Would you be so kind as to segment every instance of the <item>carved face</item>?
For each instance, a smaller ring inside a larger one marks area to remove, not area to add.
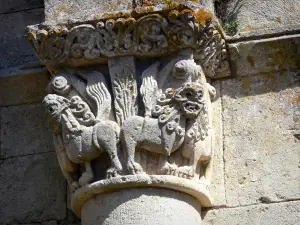
[[[203,88],[201,84],[195,83],[186,83],[184,87],[177,90],[173,97],[175,101],[177,101],[180,105],[181,109],[186,117],[189,118],[196,118],[199,114],[203,107],[205,103],[203,99]]]
[[[60,131],[61,114],[66,108],[69,104],[69,100],[63,97],[54,94],[50,94],[46,96],[43,101],[43,105],[46,110],[46,113],[48,122],[48,126],[56,133]]]

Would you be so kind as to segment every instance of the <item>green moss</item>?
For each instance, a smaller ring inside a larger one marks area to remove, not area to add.
[[[224,24],[223,29],[226,34],[230,36],[234,36],[237,33],[238,29],[238,23],[235,21],[231,22],[228,22]]]
[[[174,2],[174,0],[165,0],[165,4],[170,4]]]

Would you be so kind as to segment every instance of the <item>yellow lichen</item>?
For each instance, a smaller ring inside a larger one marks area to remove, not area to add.
[[[193,14],[195,18],[198,23],[204,25],[208,22],[212,20],[213,17],[211,13],[206,11],[202,8],[198,8],[200,9],[197,11],[193,11]]]
[[[247,25],[246,27],[242,29],[242,32],[248,32],[254,30],[254,27],[250,25]]]
[[[149,13],[154,12],[154,7],[152,6],[146,6],[148,7],[144,7],[136,8],[134,11],[139,14],[145,14]]]
[[[148,6],[153,6],[157,4],[157,0],[144,0],[143,3],[143,5]]]

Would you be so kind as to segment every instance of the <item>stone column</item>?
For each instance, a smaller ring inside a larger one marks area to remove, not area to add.
[[[71,190],[71,207],[75,214],[82,219],[82,225],[152,224],[163,225],[201,225],[201,207],[211,207],[211,201],[209,185],[212,173],[214,134],[215,130],[212,126],[212,102],[216,93],[214,88],[208,82],[207,77],[221,76],[227,74],[226,48],[218,24],[211,13],[196,3],[185,1],[181,3],[160,1],[153,2],[125,1],[120,4],[116,0],[95,5],[94,1],[88,0],[79,3],[71,0],[54,3],[49,0],[45,3],[46,9],[46,23],[27,27],[27,36],[37,54],[52,74],[43,103],[45,108],[49,125],[53,132],[53,137],[59,163]]]

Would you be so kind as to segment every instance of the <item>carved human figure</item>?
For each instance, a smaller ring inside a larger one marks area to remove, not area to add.
[[[116,176],[122,172],[122,166],[119,160],[117,152],[120,129],[117,123],[108,119],[110,112],[111,98],[104,81],[103,75],[98,72],[93,72],[84,77],[87,79],[86,90],[86,95],[90,97],[90,101],[94,101],[97,109],[94,116],[88,104],[78,95],[71,94],[68,92],[60,93],[66,96],[73,96],[70,99],[56,94],[48,94],[44,99],[43,104],[47,111],[48,120],[54,134],[54,141],[60,165],[64,175],[71,185],[73,190],[92,181],[94,177],[93,171],[90,164],[91,160],[96,158],[106,151],[111,159],[111,167],[107,171],[107,177]],[[78,172],[80,163],[85,165],[85,171],[79,179],[75,176]],[[65,86],[70,85],[70,83],[65,83]]]

